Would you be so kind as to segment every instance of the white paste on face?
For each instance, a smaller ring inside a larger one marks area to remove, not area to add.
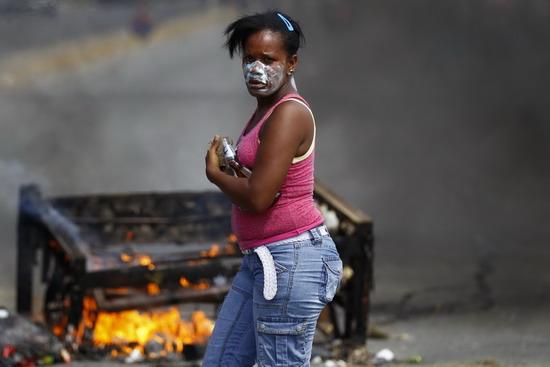
[[[245,63],[243,66],[243,72],[246,84],[250,93],[254,95],[263,96],[267,96],[272,94],[279,89],[282,83],[284,74],[283,69],[283,65],[266,65],[259,61],[256,61],[252,63]]]

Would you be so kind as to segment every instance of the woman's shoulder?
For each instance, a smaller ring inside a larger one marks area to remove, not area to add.
[[[281,101],[266,120],[261,129],[260,135],[262,135],[268,130],[275,130],[280,131],[293,132],[301,136],[305,134],[311,133],[311,129],[314,124],[314,117],[308,105],[300,98],[298,98],[293,95]]]
[[[290,113],[297,113],[299,114],[305,111],[311,112],[311,108],[309,104],[303,97],[298,94],[288,94],[279,101],[275,107],[273,112],[280,111],[286,111]]]
[[[309,105],[303,98],[298,95],[292,95],[282,100],[275,108],[270,116],[269,120],[284,120],[288,122],[299,120],[303,120],[308,121],[312,119],[312,113],[311,109]]]

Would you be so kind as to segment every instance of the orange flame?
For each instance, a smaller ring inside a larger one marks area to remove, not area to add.
[[[133,261],[133,257],[132,256],[128,254],[122,253],[120,256],[120,257],[123,262],[127,262],[128,263]]]
[[[159,294],[161,293],[159,285],[155,283],[148,283],[147,288],[147,290],[148,294],[153,295]]]
[[[135,257],[138,263],[143,266],[148,266],[152,264],[152,260],[150,256],[145,254],[137,254]]]
[[[207,281],[203,280],[203,281],[197,284],[194,284],[190,282],[187,278],[183,277],[181,277],[180,280],[180,285],[185,288],[201,289],[205,289],[210,287],[210,286]]]
[[[79,333],[87,329],[93,329],[93,344],[99,347],[116,346],[118,350],[111,352],[112,357],[128,354],[138,345],[137,349],[142,353],[145,353],[145,346],[149,343],[156,343],[162,346],[162,353],[147,355],[151,358],[163,356],[170,352],[182,353],[185,344],[205,343],[211,334],[215,323],[208,318],[203,311],[197,311],[192,314],[190,321],[182,320],[180,313],[176,307],[156,312],[140,312],[136,310],[131,310],[119,312],[97,312],[97,306],[93,298],[85,298],[83,318],[79,329]]]
[[[220,246],[214,243],[209,251],[201,251],[200,253],[201,257],[215,257],[219,255],[221,251],[220,250]]]
[[[231,244],[227,244],[226,247],[225,253],[228,254],[233,254],[235,253],[235,249]]]
[[[205,313],[201,311],[197,311],[192,314],[191,320],[195,328],[195,336],[199,342],[204,343],[206,342],[212,333],[214,327],[214,323],[206,317]]]
[[[113,294],[121,295],[125,295],[129,293],[129,289],[124,287],[119,287],[117,288],[108,288],[108,291]]]
[[[191,266],[193,265],[197,265],[206,264],[208,263],[208,260],[204,259],[201,259],[199,260],[189,260],[188,259],[187,264]]]
[[[66,315],[64,315],[58,325],[54,326],[52,330],[52,333],[58,337],[62,337],[65,331],[68,320],[68,316]]]
[[[191,287],[191,283],[189,282],[187,278],[183,277],[180,278],[180,283],[182,287],[186,288],[190,288]]]

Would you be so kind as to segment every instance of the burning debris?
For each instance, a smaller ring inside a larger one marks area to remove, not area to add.
[[[206,345],[215,323],[206,316],[205,312],[199,310],[192,313],[188,321],[183,319],[177,307],[147,311],[129,310],[117,312],[107,312],[98,310],[96,302],[93,298],[86,298],[83,317],[78,329],[77,338],[80,342],[77,347],[82,353],[107,356],[127,362],[136,362],[144,360],[154,360],[158,359],[179,360],[190,355],[187,350]]]
[[[222,302],[242,259],[230,222],[231,205],[220,192],[122,194],[43,198],[37,186],[23,186],[20,192],[20,208],[18,228],[18,278],[17,307],[20,314],[33,314],[33,319],[43,319],[48,329],[76,354],[92,358],[107,358],[125,361],[199,359],[213,327],[216,307]],[[330,230],[344,262],[345,276],[340,290],[319,324],[324,334],[332,339],[358,345],[364,344],[366,340],[369,292],[372,287],[372,222],[365,214],[347,204],[321,185],[315,187],[315,198],[328,219]],[[38,275],[45,291],[32,285]],[[195,305],[191,313],[187,305]],[[204,310],[211,310],[210,319]]]

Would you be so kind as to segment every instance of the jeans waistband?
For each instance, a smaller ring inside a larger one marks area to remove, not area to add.
[[[320,225],[313,228],[307,231],[306,231],[299,235],[285,239],[269,243],[264,245],[274,245],[291,242],[302,241],[311,239],[315,238],[312,232],[316,231],[319,236],[324,236],[329,235],[328,228],[324,225]],[[250,255],[254,254],[255,248],[250,248],[241,251],[245,255]]]

